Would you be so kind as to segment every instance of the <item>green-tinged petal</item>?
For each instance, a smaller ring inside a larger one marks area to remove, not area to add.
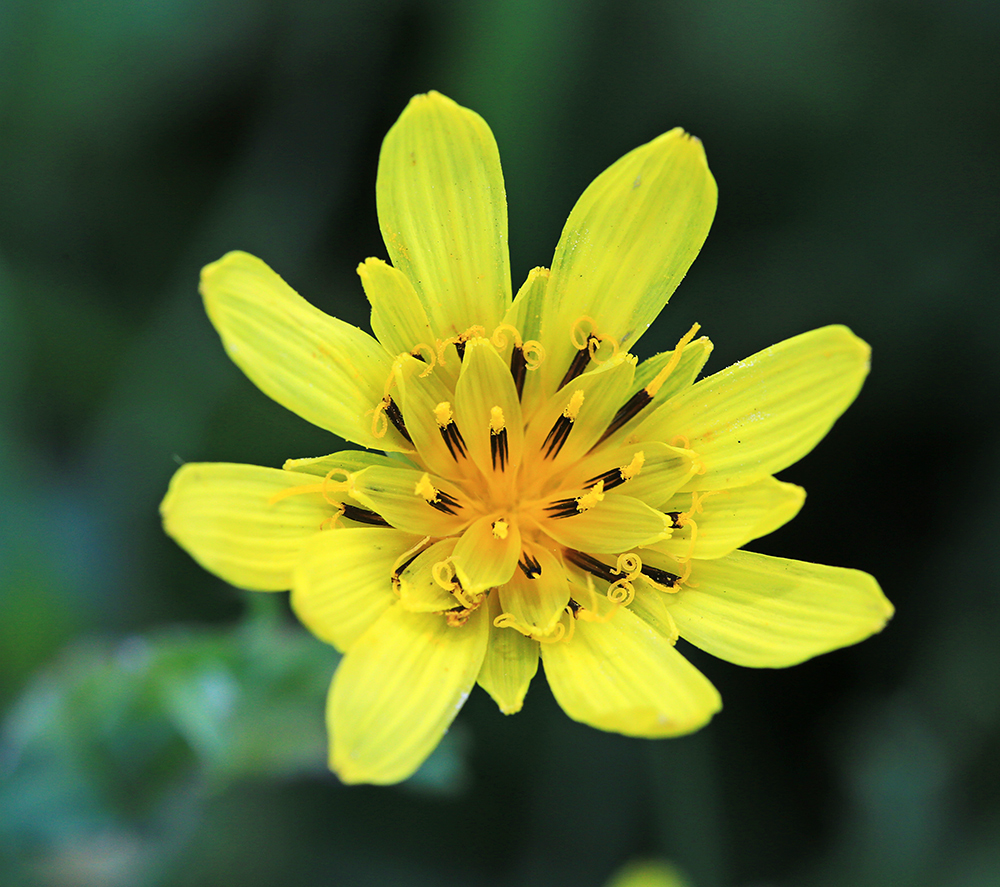
[[[521,550],[521,535],[516,522],[497,514],[477,519],[465,530],[454,549],[453,562],[458,577],[464,590],[471,593],[478,593],[507,582],[514,574]]]
[[[413,560],[398,571],[398,585],[400,601],[405,609],[415,612],[442,612],[461,605],[451,591],[454,581],[454,572],[448,564],[458,539],[448,537],[419,552]]]
[[[570,595],[566,574],[560,562],[548,550],[537,548],[531,552],[539,567],[530,579],[522,570],[517,570],[509,582],[499,589],[500,605],[504,615],[504,622],[523,632],[538,636],[547,636],[553,632],[568,603]]]
[[[499,628],[492,623],[502,613],[498,593],[492,593],[489,598],[490,635],[486,653],[477,683],[494,699],[503,714],[512,714],[521,710],[525,696],[531,681],[537,671],[539,655],[537,641],[524,635],[512,628]]]
[[[323,497],[315,476],[258,466],[223,463],[187,463],[175,473],[161,507],[165,530],[203,567],[236,586],[259,591],[285,590],[291,586],[292,572],[304,543],[317,534],[338,509]],[[301,495],[280,495],[299,487],[306,489]]]
[[[379,514],[394,527],[419,535],[446,536],[460,531],[469,520],[468,509],[462,506],[462,493],[455,485],[416,469],[372,466],[350,476],[349,495],[367,508]]]
[[[426,358],[436,352],[436,337],[432,331],[423,306],[410,280],[399,270],[376,258],[369,258],[357,268],[366,295],[372,307],[371,325],[376,337],[391,356],[404,352],[410,353],[419,345],[426,346],[419,351]]]
[[[305,544],[293,575],[291,605],[299,619],[313,634],[342,651],[347,650],[396,600],[391,581],[391,574],[398,559],[420,541],[416,537],[390,528],[349,528],[320,533]]]
[[[844,326],[828,326],[788,339],[691,386],[665,404],[636,429],[636,436],[652,437],[687,446],[697,453],[706,471],[689,480],[686,489],[705,490],[744,486],[789,466],[810,451],[857,396],[869,368],[870,347]]]
[[[642,501],[629,496],[614,495],[612,491],[586,510],[563,517],[550,517],[542,521],[544,531],[563,546],[587,552],[608,553],[619,553],[641,545],[647,545],[666,537],[671,532],[669,519],[662,513],[651,508]],[[560,497],[555,497],[550,506],[554,509],[566,502],[565,511],[569,510],[569,499],[595,497],[596,487],[588,491],[581,490],[571,491]]]
[[[473,612],[465,625],[453,627],[440,615],[408,612],[399,604],[390,607],[352,646],[337,669],[329,696],[327,717],[331,740],[330,765],[343,782],[387,784],[401,781],[413,773],[436,746],[468,696],[481,668],[489,635],[489,624],[485,606]]]
[[[689,733],[702,727],[721,706],[719,694],[709,681],[688,662],[660,632],[624,607],[610,621],[602,623],[577,620],[573,637],[569,641],[542,645],[541,652],[546,675],[554,696],[569,717],[600,729],[632,736],[655,738]]]
[[[682,637],[714,655],[740,665],[755,667],[782,667],[796,664],[819,654],[859,642],[881,630],[894,611],[873,577],[860,571],[782,559],[739,550],[721,559],[694,562],[688,587],[666,599]]]
[[[480,116],[436,92],[415,96],[384,139],[378,166],[376,197],[380,228],[393,265],[409,278],[423,303],[434,332],[442,339],[461,334],[474,325],[484,325],[488,335],[503,315],[511,300],[507,234],[507,207],[498,151],[491,131]]]
[[[456,416],[469,447],[469,455],[484,474],[490,476],[496,472],[515,472],[521,462],[524,442],[520,404],[511,372],[488,339],[476,338],[468,342],[456,390]]]
[[[669,596],[662,591],[645,586],[644,582],[640,580],[636,585],[636,593],[634,598],[628,606],[630,611],[645,623],[651,626],[672,644],[676,643],[679,636],[679,631],[671,615],[667,601]]]
[[[375,339],[355,327],[327,315],[304,300],[261,260],[242,252],[232,252],[202,270],[201,289],[208,315],[219,333],[230,357],[264,393],[305,419],[348,440],[378,449],[403,451],[411,448],[392,427],[382,439],[373,434],[371,417],[366,416],[381,400],[391,361]]]
[[[400,467],[398,458],[390,458],[380,453],[358,450],[350,450],[334,453],[326,456],[285,460],[282,469],[324,477],[330,475],[333,481],[345,479],[341,472],[355,473],[371,466]]]
[[[702,246],[714,216],[717,191],[700,142],[677,128],[626,154],[604,172],[586,189],[569,216],[554,254],[542,325],[548,356],[542,368],[548,385],[555,385],[574,355],[569,333],[579,317],[588,316],[597,320],[597,334],[615,339],[625,350],[631,346],[660,312]]]
[[[675,557],[714,558],[724,556],[750,541],[773,531],[796,516],[805,500],[805,491],[801,487],[769,477],[745,487],[701,493],[679,493],[660,508],[666,513],[678,515],[682,526],[674,530],[670,538],[653,544],[652,548]]]
[[[612,448],[598,447],[565,476],[566,485],[588,486],[603,478],[606,490],[640,499],[658,508],[692,476],[697,466],[692,452],[657,442],[646,441]]]

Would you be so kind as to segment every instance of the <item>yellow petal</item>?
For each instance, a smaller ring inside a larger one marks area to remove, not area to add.
[[[161,507],[165,530],[203,567],[236,586],[261,591],[283,590],[290,587],[292,572],[304,543],[316,534],[338,510],[317,491],[286,497],[272,503],[271,497],[298,486],[318,487],[316,476],[256,466],[222,463],[188,463],[175,473]]]
[[[860,571],[782,559],[740,550],[720,559],[694,562],[689,586],[665,599],[682,637],[714,655],[740,665],[756,667],[782,667],[796,664],[817,655],[858,642],[881,630],[894,611],[873,577]]]
[[[452,560],[463,588],[469,593],[477,593],[506,583],[514,573],[521,551],[521,537],[517,523],[508,517],[490,515],[478,519],[465,530],[455,547]]]
[[[578,620],[570,641],[542,645],[541,652],[546,675],[554,696],[569,717],[597,728],[627,735],[653,738],[685,734],[701,728],[721,706],[719,695],[709,681],[683,657],[660,632],[623,607],[610,621],[603,623]]]
[[[612,492],[587,510],[559,518],[550,517],[542,522],[544,531],[563,546],[587,552],[606,553],[619,553],[641,545],[648,545],[670,534],[670,521],[664,514],[651,508],[643,502],[630,496],[616,495]],[[574,497],[581,497],[594,491],[574,490],[553,498],[553,507]]]
[[[441,615],[408,612],[398,603],[389,608],[348,651],[335,674],[328,701],[327,718],[331,739],[330,765],[343,782],[389,784],[408,778],[434,749],[469,694],[482,665],[490,628],[484,607],[474,612],[463,626],[451,627]]]
[[[389,354],[393,356],[403,352],[410,353],[419,345],[425,345],[431,349],[436,349],[436,337],[432,331],[423,306],[409,279],[399,270],[376,258],[369,258],[357,268],[366,295],[372,307],[371,324],[373,332]]]
[[[856,397],[868,372],[870,348],[844,326],[828,326],[788,339],[691,386],[658,409],[635,432],[637,436],[657,438],[693,449],[702,461],[706,472],[691,478],[685,489],[707,490],[744,486],[789,466],[811,450]]]
[[[396,601],[390,577],[398,558],[420,541],[417,537],[389,528],[349,528],[323,532],[308,541],[304,547],[293,575],[291,606],[302,623],[316,636],[344,652]]]
[[[456,417],[468,443],[470,456],[487,478],[499,471],[513,473],[521,463],[524,439],[520,403],[510,371],[488,339],[478,338],[468,342],[456,391]],[[499,435],[505,439],[504,454],[498,453]]]
[[[232,252],[202,270],[201,289],[208,315],[221,337],[229,356],[263,392],[301,417],[348,440],[377,449],[402,451],[411,448],[392,426],[383,438],[374,437],[369,412],[381,401],[391,365],[388,356],[377,341],[352,325],[331,317],[306,302],[262,261],[245,253]]]
[[[697,467],[693,452],[652,441],[609,448],[602,445],[570,470],[564,479],[567,485],[587,486],[603,478],[606,489],[614,495],[625,494],[659,507],[665,501],[691,477]]]
[[[725,555],[753,540],[773,531],[796,516],[805,499],[805,492],[801,487],[769,477],[748,486],[705,493],[679,493],[661,506],[661,510],[669,514],[678,514],[685,525],[674,530],[670,538],[653,544],[651,548],[674,557],[715,558]]]
[[[376,194],[379,223],[392,263],[409,278],[421,299],[432,328],[442,339],[465,332],[474,325],[484,325],[490,334],[512,300],[507,243],[507,208],[499,157],[493,135],[480,116],[436,92],[414,97],[384,140],[379,160]]]
[[[677,128],[626,154],[604,172],[586,189],[569,216],[555,251],[541,326],[549,356],[541,369],[548,383],[555,385],[574,355],[569,332],[582,314],[597,320],[598,334],[615,338],[624,349],[631,346],[659,313],[699,252],[714,217],[717,191],[700,142]]]
[[[470,518],[467,508],[462,506],[463,493],[453,484],[416,469],[372,466],[350,476],[349,495],[367,508],[379,514],[393,526],[416,535],[447,536],[460,531]],[[458,504],[449,504],[452,499]]]
[[[498,593],[490,593],[489,601],[490,636],[484,661],[477,682],[494,699],[503,714],[512,714],[521,710],[525,696],[531,681],[537,671],[539,655],[538,651],[539,643],[512,628],[497,628],[492,621],[502,613]]]
[[[548,550],[536,548],[531,553],[539,566],[538,572],[530,579],[519,568],[508,583],[499,589],[501,610],[510,618],[504,620],[519,630],[537,636],[546,636],[553,632],[569,601],[570,593],[565,572],[560,562]]]
[[[564,386],[538,409],[525,436],[525,453],[539,453],[541,458],[555,466],[568,466],[580,460],[598,442],[625,398],[635,373],[635,358],[628,354],[622,353],[578,376]],[[568,431],[562,427],[570,417],[573,421]],[[560,430],[567,432],[561,444]]]

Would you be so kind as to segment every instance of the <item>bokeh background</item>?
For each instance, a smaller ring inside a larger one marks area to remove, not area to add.
[[[698,2],[194,0],[0,0],[0,883],[14,887],[265,885],[603,885],[630,858],[670,858],[697,887],[921,885],[975,887],[1000,884],[1000,751],[997,403],[1000,6],[989,0],[702,0]],[[866,569],[878,577],[899,612],[881,636],[786,671],[752,671],[690,653],[721,690],[726,708],[706,730],[684,740],[649,742],[598,733],[564,718],[539,675],[521,714],[507,719],[477,690],[440,749],[413,780],[394,788],[344,787],[324,769],[323,698],[337,655],[296,626],[283,595],[251,596],[204,573],[160,531],[156,507],[177,464],[195,460],[264,463],[334,451],[340,443],[266,399],[228,361],[195,292],[200,267],[233,247],[259,254],[320,308],[364,326],[367,308],[354,269],[366,256],[384,256],[373,206],[379,142],[411,95],[433,87],[480,112],[494,129],[505,167],[515,288],[533,265],[547,264],[568,210],[591,178],[629,149],[678,124],[702,138],[721,191],[716,224],[695,266],[638,349],[642,357],[671,346],[696,319],[717,344],[710,371],[813,326],[843,321],[874,345],[873,374],[857,402],[814,453],[782,474],[811,494],[798,520],[752,546],[762,552]]]

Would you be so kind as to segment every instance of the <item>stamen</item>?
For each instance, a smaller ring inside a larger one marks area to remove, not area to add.
[[[406,428],[402,414],[398,406],[388,394],[383,399],[385,414],[396,429],[408,442],[412,444],[412,440]]]
[[[459,429],[454,420],[454,414],[450,403],[446,401],[438,404],[433,411],[442,437],[453,459],[457,461],[460,456],[465,457],[467,453],[467,447]]]
[[[544,508],[550,513],[546,516],[556,519],[564,518],[584,512],[594,507],[605,498],[603,481],[599,480],[596,484],[580,497],[556,500]]]
[[[388,521],[376,512],[351,505],[346,503],[342,503],[340,514],[344,517],[353,521],[374,526],[382,526],[387,527],[391,526]]]
[[[600,339],[591,333],[583,347],[579,347],[558,387],[561,388],[583,373],[591,359],[591,342],[595,343],[599,347],[600,343]]]
[[[515,385],[519,401],[522,397],[524,384],[526,376],[527,363],[522,345],[515,344],[511,351],[510,372]]]
[[[522,552],[522,558],[518,562],[518,566],[529,580],[541,575],[542,569],[540,562],[532,556],[526,552]]]
[[[614,583],[618,576],[615,569],[592,556],[580,551],[572,549],[565,549],[564,554],[565,558],[581,569],[609,583]]]
[[[432,507],[444,513],[453,515],[456,513],[455,509],[461,509],[461,505],[454,497],[442,490],[436,489],[430,481],[429,475],[425,473],[415,487],[414,493],[422,497]]]
[[[509,447],[508,438],[503,411],[498,405],[491,408],[490,431],[491,458],[493,469],[497,470],[498,462],[501,471],[505,470],[509,457]]]
[[[689,331],[679,341],[667,363],[654,379],[643,388],[633,394],[617,412],[608,427],[594,447],[598,445],[638,415],[653,399],[669,376],[678,365],[683,351],[700,329],[700,325],[695,323]]]
[[[562,414],[553,425],[543,443],[542,448],[546,448],[545,459],[553,458],[557,455],[567,440],[584,401],[585,395],[583,389],[576,389]]]
[[[590,478],[585,482],[584,487],[592,486],[599,480],[604,481],[604,490],[612,489],[632,479],[639,474],[644,463],[644,451],[637,451],[628,465],[613,469]]]

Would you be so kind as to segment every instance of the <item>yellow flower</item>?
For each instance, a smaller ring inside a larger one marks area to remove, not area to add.
[[[857,395],[868,369],[869,347],[843,326],[829,326],[792,338],[696,383],[712,345],[693,328],[674,347],[639,364],[628,351],[662,308],[699,251],[715,214],[716,188],[699,141],[677,128],[622,157],[590,185],[571,212],[548,269],[536,268],[511,300],[504,184],[494,137],[481,117],[434,92],[414,98],[384,140],[376,185],[380,227],[392,264],[370,258],[357,269],[372,309],[373,337],[307,304],[262,261],[233,252],[204,269],[200,292],[229,355],[266,394],[314,424],[369,449],[285,462],[283,470],[232,464],[187,464],[176,473],[162,507],[166,530],[206,568],[239,587],[264,591],[290,589],[292,606],[310,631],[345,652],[329,693],[330,763],[345,782],[391,783],[408,777],[432,751],[477,681],[507,714],[519,711],[540,657],[553,693],[571,719],[641,738],[675,736],[701,728],[722,705],[715,687],[674,648],[678,636],[732,663],[783,667],[863,639],[880,630],[893,611],[872,576],[735,550],[795,516],[805,492],[771,476],[808,453]]]

